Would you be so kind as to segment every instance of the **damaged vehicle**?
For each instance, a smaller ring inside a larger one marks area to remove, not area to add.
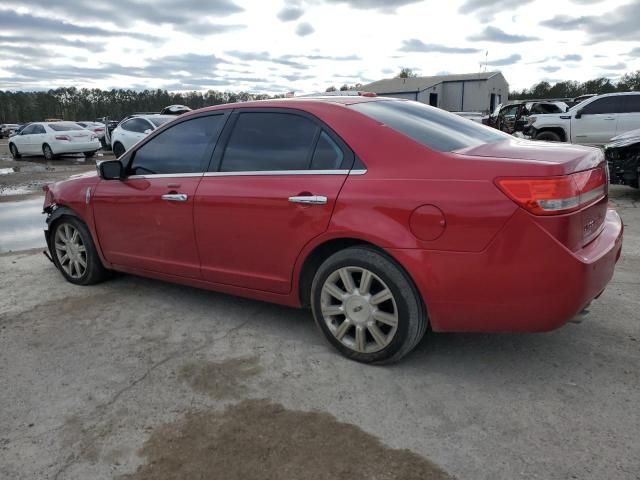
[[[609,143],[605,145],[605,156],[608,163],[610,176],[610,183],[626,185],[636,188],[640,188],[640,128],[615,137]]]
[[[509,134],[513,134],[516,132],[522,132],[527,122],[530,115],[545,114],[557,114],[566,112],[569,108],[566,103],[558,101],[530,101],[528,102],[519,102],[500,105],[489,116],[484,118],[482,123],[502,131]]]

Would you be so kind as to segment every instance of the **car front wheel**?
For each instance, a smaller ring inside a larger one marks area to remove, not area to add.
[[[544,131],[539,133],[538,133],[535,138],[537,140],[547,141],[554,142],[561,142],[562,140],[559,134],[556,133],[552,131]]]
[[[125,149],[123,145],[119,142],[116,142],[113,146],[112,150],[114,155],[116,159],[123,155],[125,153]]]
[[[10,147],[10,152],[12,156],[14,159],[18,159],[22,157],[21,156],[15,144],[11,143],[9,149]]]
[[[88,230],[84,223],[75,217],[63,217],[54,224],[51,234],[50,247],[54,262],[67,281],[79,285],[88,285],[98,283],[106,278],[107,271],[102,264]]]
[[[398,264],[386,255],[372,248],[364,247],[350,247],[329,257],[319,268],[312,283],[312,309],[316,323],[330,343],[347,358],[366,363],[388,363],[399,360],[413,349],[424,335],[428,322],[424,306],[416,289],[411,280]]]

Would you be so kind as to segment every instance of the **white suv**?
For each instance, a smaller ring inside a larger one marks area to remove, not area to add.
[[[178,118],[174,115],[147,114],[143,115],[136,115],[122,121],[111,133],[111,144],[114,155],[118,158],[126,151],[153,131],[169,121]]]
[[[598,146],[605,144],[614,137],[628,131],[640,128],[640,92],[625,92],[599,95],[586,100],[576,105],[565,113],[557,114],[547,114],[530,116],[524,131],[525,135],[530,135],[533,139]]]

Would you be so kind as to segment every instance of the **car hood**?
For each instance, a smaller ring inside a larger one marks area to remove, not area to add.
[[[603,153],[597,148],[571,144],[526,140],[513,137],[513,138],[494,143],[490,143],[458,150],[452,153],[468,156],[497,158],[501,159],[520,160],[525,162],[552,165],[563,165],[570,171],[578,171],[596,167],[603,159]]]
[[[605,145],[605,149],[613,148],[617,148],[631,145],[636,143],[640,143],[640,129],[635,129],[637,130],[632,130],[625,133],[612,138],[609,143]]]

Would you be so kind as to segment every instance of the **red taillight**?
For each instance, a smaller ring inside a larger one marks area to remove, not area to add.
[[[72,139],[69,136],[65,135],[56,135],[55,138],[57,140],[64,140],[69,141]]]
[[[95,128],[94,131],[96,132],[100,132],[104,130],[104,128],[103,128],[97,127],[99,128]]]
[[[554,215],[568,213],[579,209],[600,199],[606,195],[606,173],[604,167],[600,167],[593,169],[575,173],[568,176],[523,178],[502,178],[496,179],[497,186],[508,196],[518,204],[532,213],[539,215]]]

